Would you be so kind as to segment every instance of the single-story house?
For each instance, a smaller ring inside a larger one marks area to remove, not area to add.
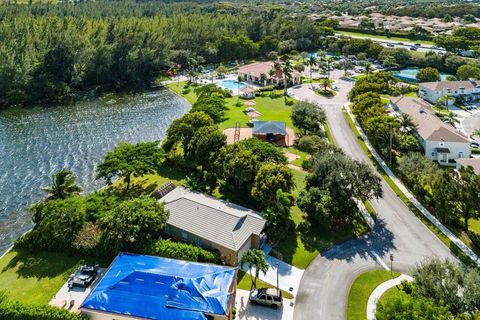
[[[288,141],[289,137],[285,122],[277,121],[253,121],[253,136],[263,140],[266,140],[270,142],[286,141],[286,145],[289,145]]]
[[[275,63],[271,61],[266,62],[259,62],[251,64],[244,65],[239,67],[238,72],[238,76],[244,79],[244,81],[250,81],[254,82],[263,86],[268,85],[278,85],[283,84],[286,80],[282,71],[274,68]],[[296,70],[292,70],[289,82],[293,84],[297,84],[301,83],[301,73]]]
[[[390,106],[395,110],[401,113],[410,115],[417,127],[416,133],[420,143],[424,150],[426,157],[443,165],[455,165],[455,160],[463,158],[469,158],[471,154],[470,143],[467,137],[460,133],[452,126],[445,123],[436,116],[430,104],[421,99],[414,97],[405,97],[403,96],[390,99]]]
[[[236,265],[243,254],[251,248],[260,248],[261,240],[266,222],[259,213],[241,206],[198,192],[179,186],[158,200],[165,204],[165,208],[169,211],[169,218],[166,224],[165,233],[178,240],[194,244],[205,248],[218,250],[223,261],[229,265]]]
[[[476,101],[480,99],[480,81],[471,79],[466,81],[445,81],[431,82],[419,83],[419,97],[433,104],[439,99],[447,95],[460,98],[466,101]],[[449,101],[450,105],[454,101]]]
[[[458,170],[462,168],[463,167],[472,167],[474,171],[477,175],[480,175],[480,158],[465,158],[461,159],[458,159],[456,163],[456,169]]]
[[[170,319],[181,320],[223,320],[232,319],[232,308],[234,304],[236,288],[236,277],[237,269],[218,265],[197,263],[159,257],[125,253],[120,253],[111,264],[103,277],[98,284],[83,302],[80,308],[80,312],[92,320]]]

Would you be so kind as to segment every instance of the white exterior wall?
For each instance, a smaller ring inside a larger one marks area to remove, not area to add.
[[[244,244],[240,249],[237,254],[237,262],[239,262],[243,254],[251,248],[251,238],[252,237],[248,238]]]
[[[425,151],[425,155],[428,159],[432,160],[437,161],[437,154],[435,150],[437,148],[447,148],[450,150],[450,154],[448,154],[448,159],[456,159],[460,158],[460,153],[464,153],[462,158],[469,158],[471,154],[470,143],[451,142],[437,141],[433,141],[427,140],[425,146],[424,145]]]
[[[421,83],[419,86],[419,96],[425,100],[433,104],[440,98],[441,98],[447,94],[449,93],[445,90],[439,91],[432,90],[423,86]],[[455,97],[460,96],[467,95],[474,95],[472,94],[480,95],[480,88],[468,88],[470,89],[459,90],[461,89],[454,90],[452,89],[449,94]],[[452,105],[453,101],[449,103]]]

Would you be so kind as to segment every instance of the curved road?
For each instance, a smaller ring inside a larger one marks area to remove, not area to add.
[[[333,247],[317,256],[304,273],[296,299],[294,315],[294,320],[309,320],[313,319],[332,320],[346,319],[346,311],[348,292],[353,281],[360,274],[372,269],[387,268],[390,264],[390,253],[394,254],[394,270],[406,273],[419,262],[428,257],[437,256],[437,257],[455,259],[448,247],[444,244],[414,215],[396,195],[382,178],[382,185],[384,194],[383,198],[371,202],[377,212],[378,218],[374,229],[364,236]],[[325,109],[329,125],[336,144],[348,155],[354,158],[371,164],[370,159],[364,154],[341,109],[348,101],[346,96],[352,85],[350,81],[337,80],[336,85],[339,89],[336,96],[330,100],[315,94],[308,84],[290,89],[288,93],[298,99],[317,103]]]

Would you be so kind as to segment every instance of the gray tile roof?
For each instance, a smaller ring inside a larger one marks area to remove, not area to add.
[[[254,121],[253,124],[253,133],[254,135],[259,134],[272,134],[287,135],[286,124],[285,122],[275,121]]]
[[[393,98],[390,100],[392,104],[396,106],[400,112],[410,115],[417,127],[417,132],[424,140],[469,143],[469,140],[452,126],[445,123],[436,116],[430,104],[419,98],[402,96]]]
[[[235,204],[215,198],[199,192],[192,191],[183,187],[178,187],[159,200],[165,203],[165,207],[169,210],[170,215],[167,224],[183,230],[189,233],[237,252],[252,234],[258,235],[262,232],[266,222],[257,212]]]
[[[453,90],[466,89],[471,89],[476,88],[480,86],[480,81],[438,81],[436,82],[428,82],[420,83],[419,85],[423,86],[431,90],[436,91],[441,91],[449,89]]]

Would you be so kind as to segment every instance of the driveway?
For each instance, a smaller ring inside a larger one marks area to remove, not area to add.
[[[369,270],[383,268],[387,269],[390,264],[389,257],[390,253],[394,254],[394,269],[408,274],[415,265],[426,258],[434,256],[445,258],[455,259],[448,248],[416,217],[396,195],[382,178],[383,198],[371,202],[378,215],[378,219],[374,228],[364,236],[333,247],[316,257],[304,273],[296,299],[296,306],[293,319],[299,320],[322,319],[322,320],[345,319],[348,293],[352,283],[357,276]],[[329,99],[316,95],[307,85],[290,89],[290,94],[298,99],[317,103],[325,109],[330,129],[336,144],[348,155],[358,160],[363,161],[373,166],[361,148],[341,110],[343,104],[347,102],[346,95],[352,86],[351,82],[338,80],[336,86],[340,88],[336,97]]]
[[[265,244],[261,249],[265,252],[266,260],[269,266],[269,269],[265,275],[260,271],[259,279],[276,287],[277,283],[277,274],[278,276],[278,284],[279,288],[285,291],[290,292],[290,291],[295,295],[297,294],[302,276],[303,276],[304,270],[293,266],[282,261],[269,255],[271,247]],[[244,272],[249,272],[248,267],[247,269],[246,265],[241,267]],[[252,272],[254,275],[255,271],[255,267],[253,267]]]
[[[282,308],[275,308],[253,304],[249,303],[249,292],[244,290],[237,289],[235,303],[235,307],[237,311],[236,319],[243,320],[291,320],[293,316],[294,305],[292,300],[284,299]]]

